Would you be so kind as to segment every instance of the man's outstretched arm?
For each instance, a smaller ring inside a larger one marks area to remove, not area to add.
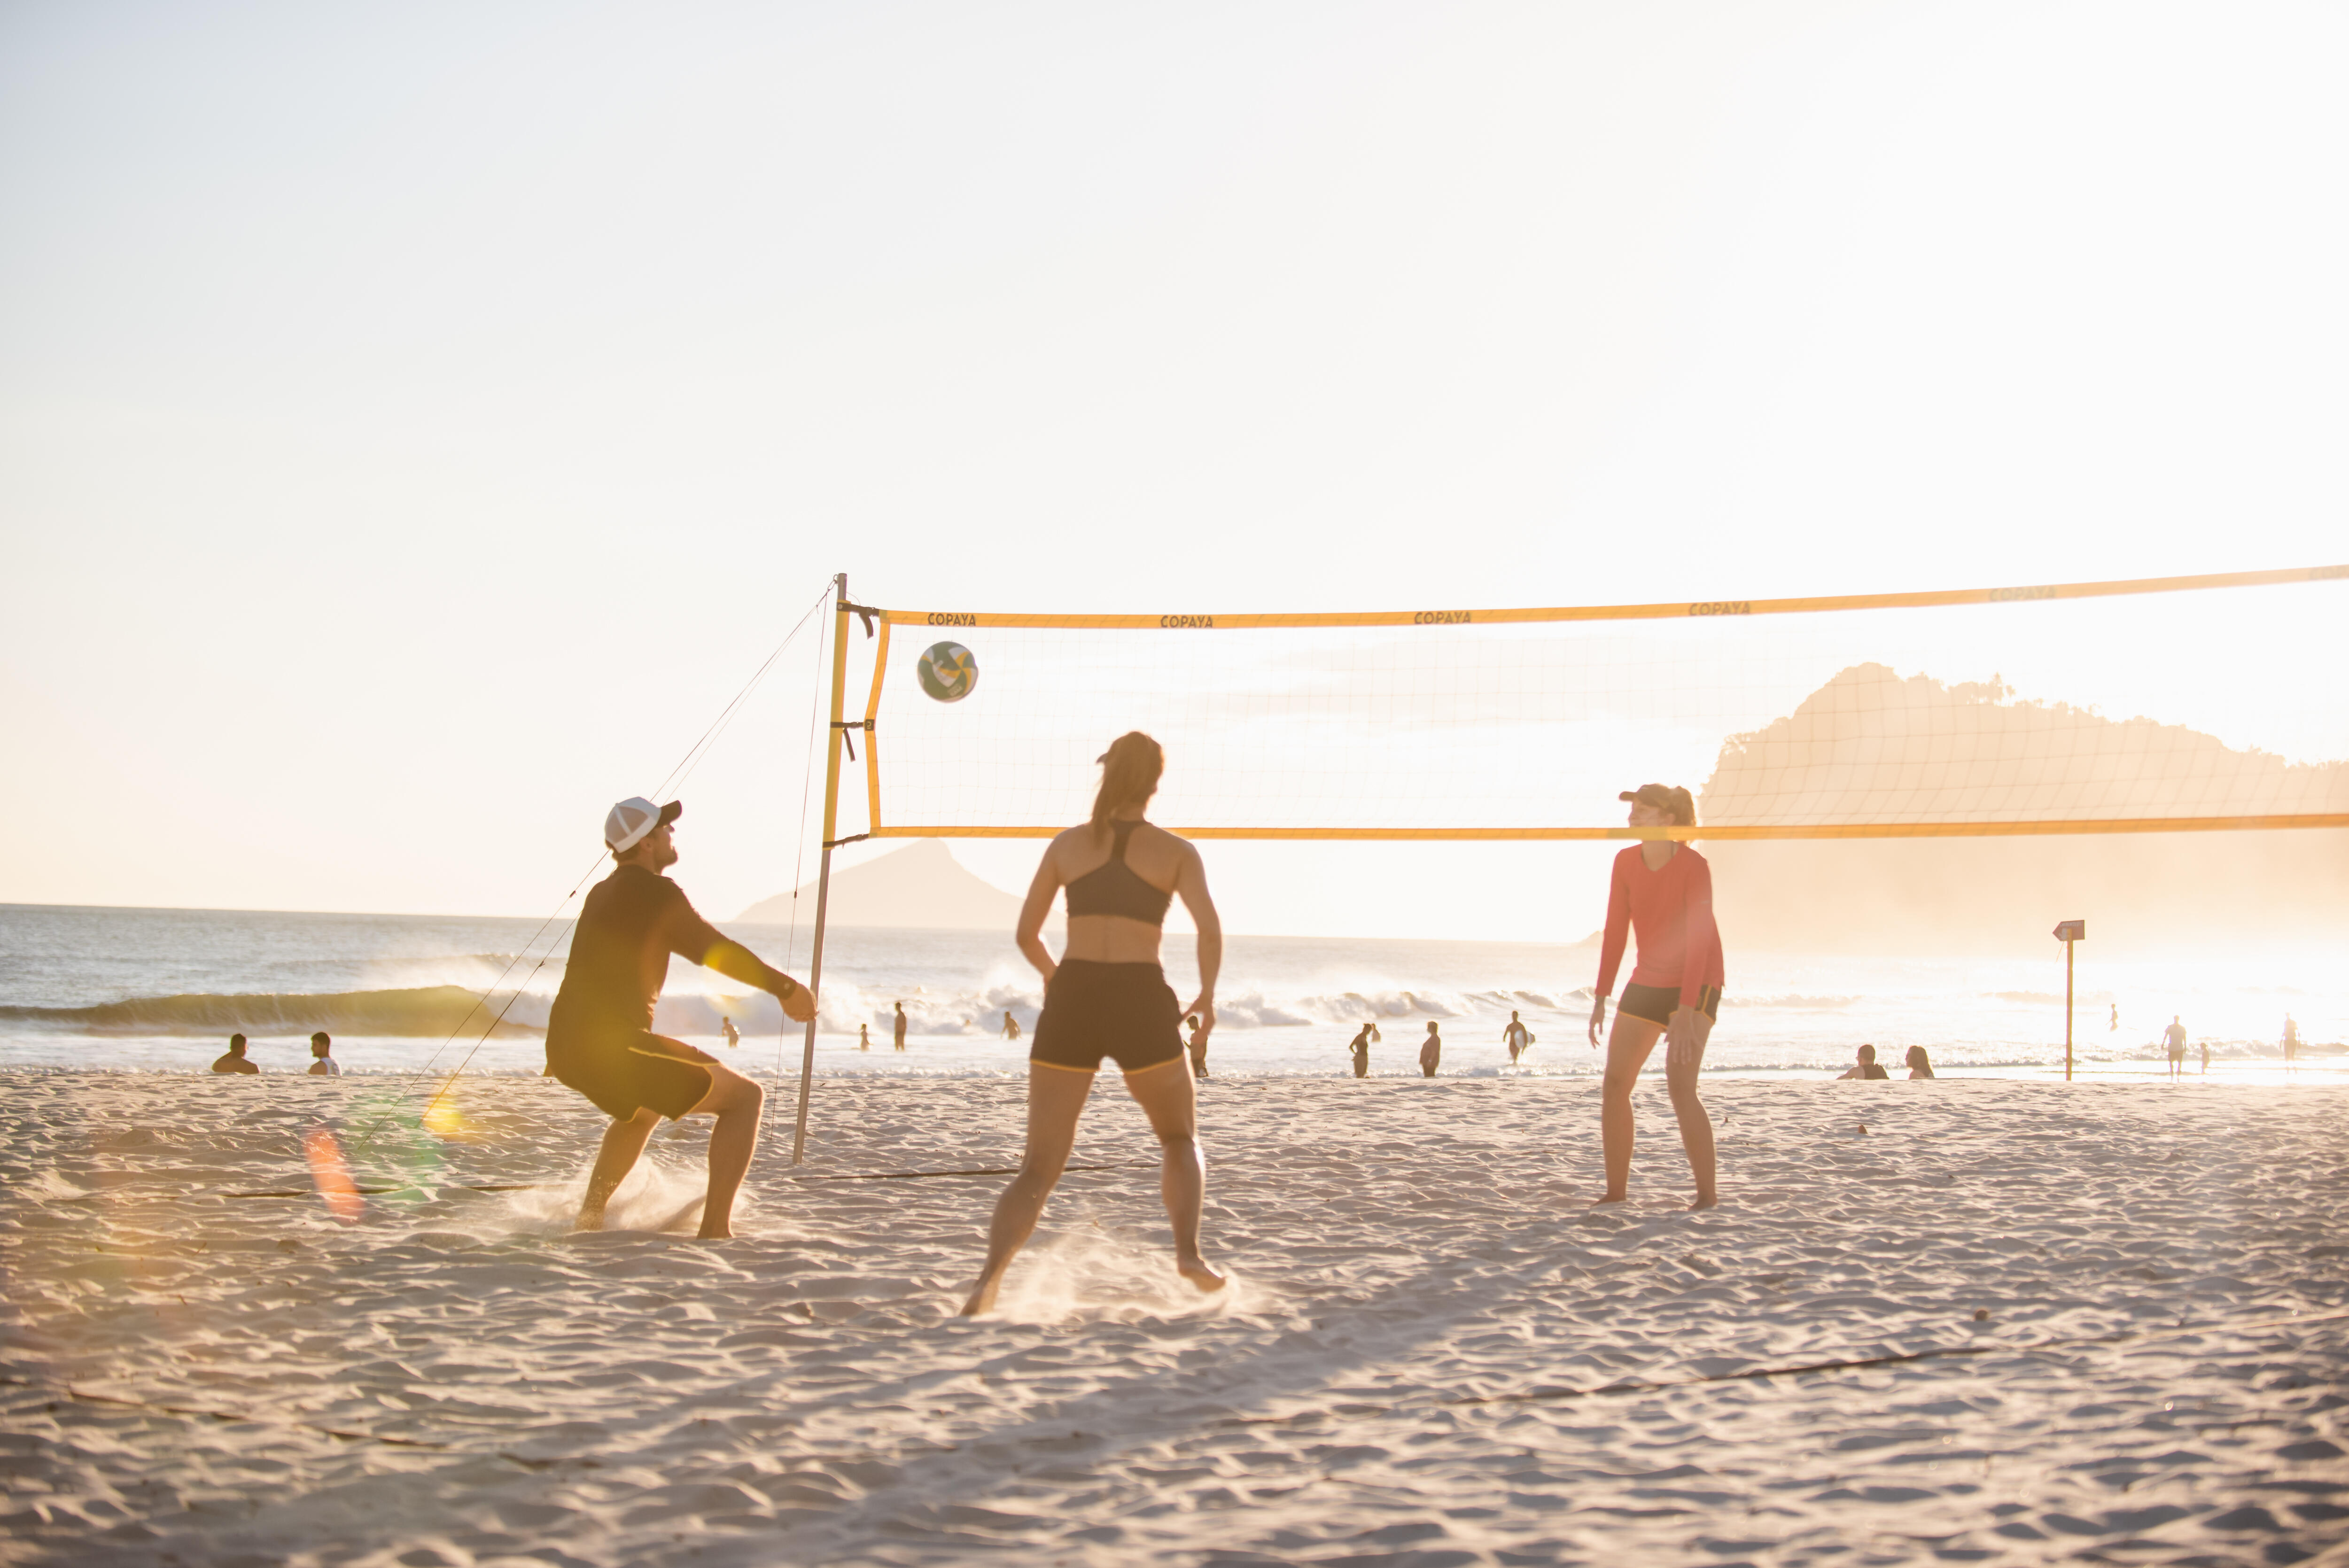
[[[673,891],[667,916],[666,944],[671,953],[699,964],[744,985],[777,995],[787,1016],[804,1023],[814,1016],[814,1000],[808,989],[792,977],[768,965],[748,948],[728,937],[700,917],[679,891]]]
[[[702,955],[702,965],[736,981],[776,995],[786,1013],[794,1021],[804,1022],[813,1016],[814,1004],[811,992],[790,975],[770,966],[747,948],[730,939],[721,937]]]

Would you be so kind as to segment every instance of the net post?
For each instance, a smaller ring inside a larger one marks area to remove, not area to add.
[[[2074,966],[2075,942],[2068,936],[2064,944],[2066,958],[2066,992],[2065,1078],[2067,1083],[2074,1080]]]
[[[821,977],[827,914],[829,872],[835,835],[843,743],[845,663],[850,613],[845,573],[835,574],[835,624],[832,668],[829,737],[818,895],[808,987],[812,1002],[818,1004],[819,1015],[812,1015],[806,1025],[798,1090],[792,1165],[797,1168],[803,1161],[813,1061],[820,1011]]]

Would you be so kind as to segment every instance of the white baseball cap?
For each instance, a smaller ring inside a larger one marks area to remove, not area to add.
[[[613,853],[622,853],[632,848],[656,829],[674,821],[682,814],[681,801],[672,801],[660,807],[641,797],[633,797],[616,803],[608,812],[604,828],[605,841]]]

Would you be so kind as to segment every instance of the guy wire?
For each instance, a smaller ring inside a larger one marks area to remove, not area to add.
[[[688,777],[742,703],[820,609],[832,591],[829,582],[817,599],[687,753],[653,790],[657,795]],[[457,1026],[396,1091],[401,1100],[433,1069],[433,1064],[466,1027],[601,867],[606,851],[602,851],[496,979],[471,1006]],[[551,944],[460,1062],[426,1101],[419,1119],[429,1112],[501,1024],[554,953]],[[382,1112],[364,1131],[347,1158],[355,1161],[398,1112],[395,1108]]]
[[[788,971],[795,958],[798,899],[802,882],[810,791],[815,757],[818,722],[821,710],[822,681],[812,682],[810,719],[803,769],[802,812],[795,843],[794,870],[788,920],[784,966]],[[792,1019],[785,1013],[779,1025],[775,1080],[779,1088],[782,1081]],[[762,1109],[761,1135],[767,1131],[772,1114],[771,1104]],[[820,677],[823,668],[820,658],[815,672]]]

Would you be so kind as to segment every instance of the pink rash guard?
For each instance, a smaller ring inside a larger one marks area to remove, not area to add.
[[[1636,929],[1638,958],[1630,984],[1680,989],[1681,1006],[1695,1006],[1703,987],[1723,985],[1723,949],[1714,918],[1709,865],[1696,851],[1683,843],[1660,871],[1648,870],[1639,844],[1624,849],[1614,860],[1597,992],[1602,997],[1611,995],[1629,933]]]

